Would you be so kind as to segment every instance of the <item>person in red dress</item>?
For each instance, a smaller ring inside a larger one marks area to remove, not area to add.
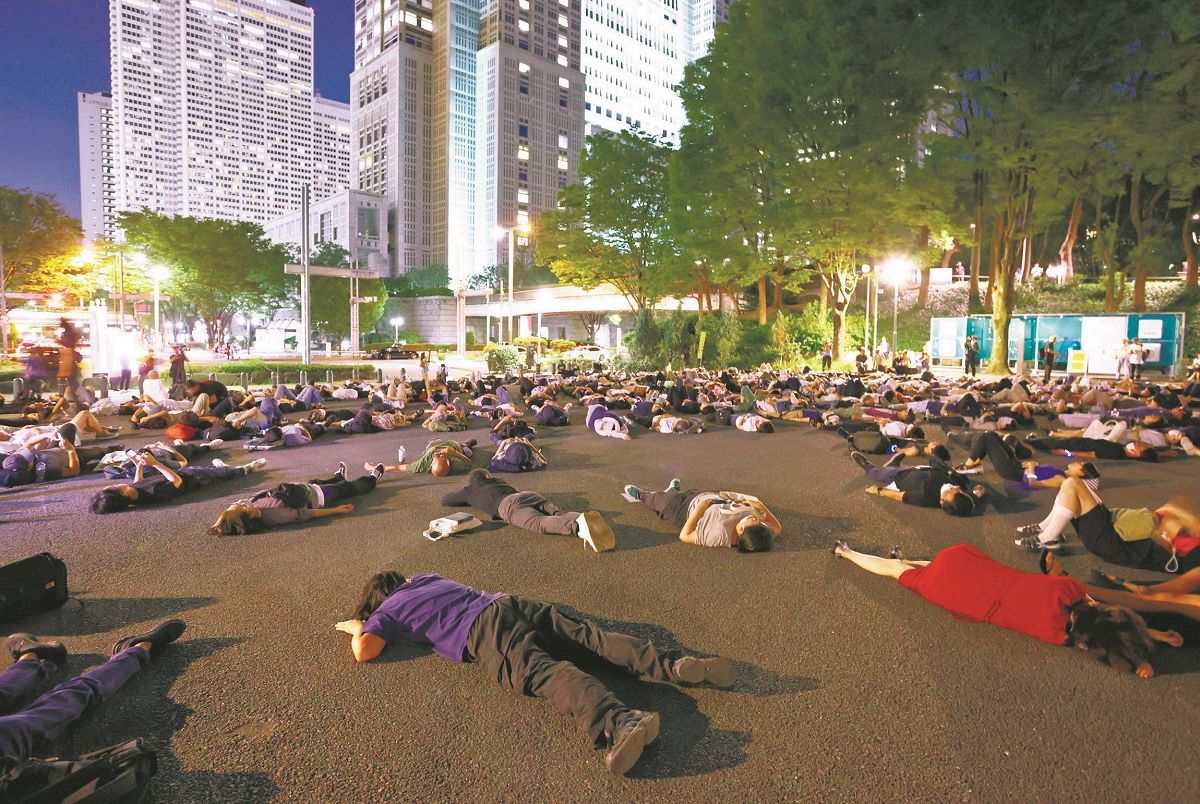
[[[1154,675],[1149,659],[1155,641],[1171,642],[1167,633],[1150,630],[1140,616],[1124,606],[1103,605],[1092,598],[1082,584],[1067,576],[1055,576],[1023,572],[998,563],[972,545],[958,544],[942,550],[930,561],[911,561],[898,558],[883,558],[851,550],[845,542],[838,542],[833,553],[870,572],[894,578],[928,601],[951,612],[955,618],[970,622],[985,622],[1023,633],[1054,645],[1072,646],[1097,653],[1111,665],[1127,664],[1139,677],[1148,679]]]

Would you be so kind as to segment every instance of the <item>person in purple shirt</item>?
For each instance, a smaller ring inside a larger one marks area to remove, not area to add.
[[[640,675],[675,683],[708,683],[724,689],[734,684],[734,667],[728,659],[691,657],[679,651],[664,650],[646,639],[604,630],[592,622],[572,616],[550,604],[508,594],[489,594],[430,572],[407,578],[394,570],[373,575],[364,588],[353,619],[337,623],[334,628],[352,636],[351,651],[359,663],[379,656],[389,643],[404,640],[431,646],[434,652],[457,663],[477,663],[484,672],[509,691],[549,700],[559,711],[570,716],[591,739],[609,745],[605,761],[611,773],[624,777],[659,733],[659,714],[628,707],[597,679],[581,670],[573,661],[582,658],[597,658]]]

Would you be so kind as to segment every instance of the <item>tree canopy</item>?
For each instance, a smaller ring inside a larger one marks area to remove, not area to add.
[[[56,275],[71,273],[71,266],[60,259],[78,250],[81,233],[79,221],[67,214],[57,199],[50,195],[0,185],[0,248],[3,252],[5,289],[30,289],[39,290]],[[36,275],[42,277],[32,289],[27,282]],[[59,289],[63,288],[50,284],[50,288]]]

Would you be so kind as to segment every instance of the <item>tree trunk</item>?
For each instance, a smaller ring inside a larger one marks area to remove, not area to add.
[[[758,315],[757,317],[759,325],[765,325],[767,322],[767,276],[764,274],[759,277],[757,286],[758,304]]]
[[[777,265],[775,273],[774,286],[773,306],[776,313],[782,312],[783,304],[783,284],[785,269],[785,265],[781,259]]]
[[[1074,277],[1073,253],[1078,237],[1078,233],[1083,211],[1083,202],[1081,196],[1076,196],[1068,223],[1066,234],[1058,252],[1060,261],[1063,267],[1063,281],[1068,282]]]
[[[853,297],[854,286],[840,273],[834,273],[830,278],[830,295],[832,303],[833,327],[833,352],[836,358],[841,356],[846,337],[847,312]]]
[[[993,310],[994,295],[993,290],[1003,257],[1001,253],[1004,242],[1004,219],[1002,213],[997,213],[994,217],[990,252],[989,257],[989,274],[987,288],[983,301],[985,307],[989,312]],[[1010,275],[1009,279],[1010,283],[1013,279]]]
[[[818,298],[819,306],[822,317],[826,315],[829,308],[830,293],[829,290],[829,284],[824,276],[819,278],[818,286],[819,290]]]
[[[974,241],[972,245],[968,299],[968,313],[978,310],[980,306],[980,279],[982,263],[983,211],[983,173],[976,171],[974,175],[975,203],[974,228]]]
[[[1191,201],[1189,205],[1185,216],[1182,231],[1182,237],[1186,262],[1186,286],[1191,287],[1196,287],[1198,283],[1198,275],[1196,261],[1196,250],[1191,235],[1191,230],[1194,223],[1193,218],[1195,211],[1195,202]]]

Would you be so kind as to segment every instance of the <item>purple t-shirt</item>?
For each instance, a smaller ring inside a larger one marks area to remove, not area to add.
[[[1038,464],[1032,473],[1037,481],[1045,481],[1057,476],[1065,476],[1065,472],[1053,466],[1041,464]],[[1028,489],[1032,488],[1029,484],[1029,480],[1023,472],[1022,481],[1021,481],[1023,488]]]
[[[424,573],[411,578],[392,593],[371,616],[363,626],[362,633],[371,633],[389,642],[405,639],[430,645],[436,653],[455,662],[464,663],[467,638],[472,626],[485,609],[505,594],[488,594],[432,573]]]

